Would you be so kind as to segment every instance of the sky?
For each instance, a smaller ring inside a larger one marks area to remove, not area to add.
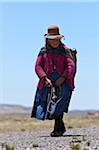
[[[78,2],[72,1],[68,2],[64,1],[40,1],[35,2],[33,1],[24,1],[26,0],[20,2],[16,1],[4,1],[0,1],[0,104],[15,104],[27,106],[32,106],[35,95],[38,79],[34,69],[36,59],[41,47],[45,44],[44,34],[47,33],[47,27],[50,25],[58,25],[60,28],[60,33],[66,37],[61,41],[66,45],[71,48],[77,48],[77,72],[75,80],[75,88],[71,100],[69,109],[72,110],[77,109],[81,110],[90,109],[99,109],[99,93],[98,95],[99,87],[99,3],[97,2],[86,1]]]

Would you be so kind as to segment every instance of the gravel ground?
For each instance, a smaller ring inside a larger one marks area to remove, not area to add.
[[[72,150],[71,146],[79,144],[80,148],[80,150],[99,150],[99,128],[74,128],[72,129],[67,129],[63,136],[61,137],[50,137],[50,133],[48,131],[34,132],[20,132],[4,134],[2,132],[0,135],[0,150],[5,150],[5,148],[4,148],[6,144],[9,144],[14,146],[15,150]],[[87,149],[84,149],[85,148]]]

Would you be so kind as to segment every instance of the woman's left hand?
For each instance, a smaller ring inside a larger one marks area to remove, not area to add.
[[[58,86],[59,86],[64,82],[65,78],[63,77],[59,77],[61,78],[57,79],[55,84]]]

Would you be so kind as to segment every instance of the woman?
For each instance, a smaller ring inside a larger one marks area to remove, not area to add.
[[[67,114],[68,110],[69,104],[74,86],[74,82],[75,68],[76,68],[72,53],[71,53],[70,49],[65,46],[61,41],[61,40],[64,36],[59,33],[59,27],[57,26],[49,26],[48,29],[48,33],[44,35],[45,37],[46,43],[45,45],[40,51],[36,61],[35,70],[39,78],[39,81],[37,89],[33,107],[31,117],[32,117],[43,120],[46,119],[55,119],[54,129],[51,133],[50,135],[53,136],[62,136],[65,131],[65,128],[63,120],[63,113],[66,112]]]

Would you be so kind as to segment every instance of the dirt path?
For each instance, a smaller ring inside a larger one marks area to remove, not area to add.
[[[99,150],[99,128],[76,128],[74,129],[68,129],[62,137],[50,137],[50,133],[48,131],[32,132],[20,132],[5,134],[0,133],[0,150],[4,150],[6,148],[4,148],[6,144],[10,145],[9,144],[14,146],[15,150],[72,150],[72,147],[75,145],[80,145],[77,147],[80,147],[80,150],[84,150],[85,147],[88,150]]]

